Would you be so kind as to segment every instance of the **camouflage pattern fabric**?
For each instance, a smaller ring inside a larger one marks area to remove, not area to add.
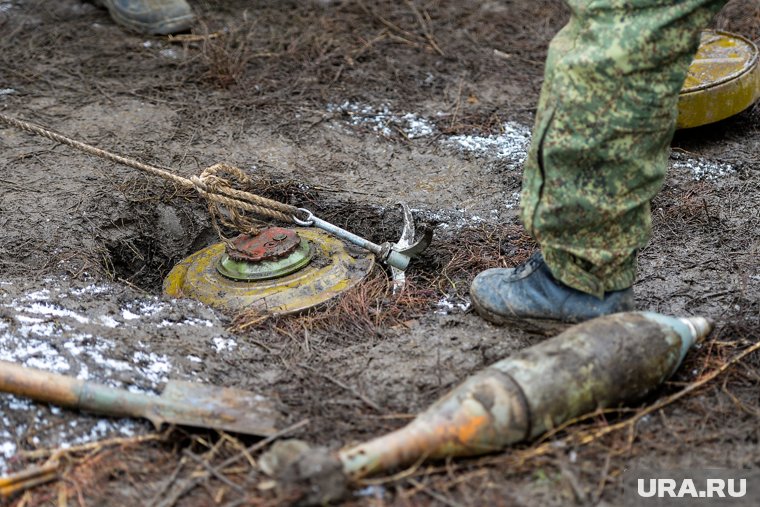
[[[531,149],[524,171],[522,198],[522,221],[540,245],[546,262],[556,279],[576,289],[602,298],[604,292],[631,287],[636,275],[636,252],[646,244],[651,234],[650,201],[662,186],[677,113],[677,97],[699,43],[700,32],[727,1],[723,0],[567,0],[572,13],[570,22],[559,32],[550,45]]]

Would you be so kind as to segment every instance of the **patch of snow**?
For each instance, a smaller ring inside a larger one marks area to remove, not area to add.
[[[142,316],[150,317],[166,309],[167,305],[156,298],[152,301],[139,300],[134,302],[128,303],[125,308],[122,309],[122,315],[125,320],[132,320],[140,318]]]
[[[111,317],[107,315],[102,315],[98,317],[98,319],[99,323],[107,327],[112,328],[116,328],[120,323]]]
[[[40,315],[44,315],[50,317],[62,317],[71,318],[80,323],[89,323],[89,318],[78,314],[72,311],[53,304],[46,304],[35,302],[30,305],[24,306],[5,305],[20,311]]]
[[[71,439],[60,444],[60,447],[64,449],[111,437],[116,433],[126,436],[134,436],[138,427],[142,424],[132,419],[121,419],[115,420],[99,419],[92,427],[88,433],[78,435]],[[78,426],[78,421],[74,420],[69,422],[69,427],[73,429]]]
[[[454,313],[461,313],[467,311],[470,307],[471,302],[467,299],[456,301],[452,300],[450,296],[445,296],[437,302],[437,309],[435,310],[435,314],[442,315],[448,315]]]
[[[33,356],[22,359],[25,366],[42,370],[61,372],[69,371],[70,366],[66,360],[57,353],[49,344],[41,343],[39,347]]]
[[[726,176],[735,172],[735,168],[731,164],[702,159],[689,158],[684,160],[677,160],[673,163],[673,167],[677,169],[685,169],[690,171],[694,179],[698,181],[706,180],[709,181],[714,181]]]
[[[435,130],[435,127],[425,119],[419,117],[413,113],[407,113],[400,118],[403,120],[402,129],[408,138],[411,139],[432,136]]]
[[[370,485],[354,492],[354,497],[370,497],[374,498],[381,499],[385,498],[387,490],[384,486],[380,485]]]
[[[456,230],[470,226],[487,223],[495,223],[499,221],[500,215],[499,210],[490,210],[487,218],[477,215],[473,215],[465,208],[428,210],[417,208],[410,210],[422,221],[436,224],[436,227],[442,229],[452,229]]]
[[[175,49],[171,48],[166,48],[168,49],[163,49],[159,51],[160,55],[166,58],[173,59],[177,59],[178,55]]]
[[[520,203],[520,192],[514,192],[509,196],[507,197],[504,206],[507,209],[514,209],[519,207]]]
[[[16,454],[17,448],[16,444],[9,440],[0,443],[0,473],[4,472],[3,468],[3,463],[6,462]],[[0,436],[0,438],[4,439],[12,437],[7,432],[3,432]]]
[[[194,355],[190,355],[186,356],[188,360],[194,363],[202,363],[203,361],[201,358]]]
[[[125,361],[104,357],[100,350],[86,350],[85,353],[88,356],[97,364],[104,367],[109,370],[122,371],[130,371],[133,369],[131,365]]]
[[[25,299],[32,301],[36,301],[49,300],[50,296],[50,293],[48,289],[44,289],[27,294]]]
[[[98,285],[92,284],[82,288],[75,288],[69,290],[69,294],[74,296],[91,295],[95,295],[107,293],[111,291],[111,287],[104,285]]]
[[[82,307],[78,300],[88,298],[101,299],[105,293],[110,299],[114,290],[113,286],[94,284],[64,288],[58,279],[44,280],[44,288],[14,296],[0,289],[0,308],[9,317],[0,321],[0,359],[43,370],[62,373],[135,392],[150,393],[167,380],[174,368],[170,358],[153,350],[154,344],[147,340],[131,342],[132,350],[117,345],[114,341],[98,334],[114,329],[145,332],[147,336],[159,326],[193,326],[204,329],[214,328],[214,321],[206,318],[189,316],[173,321],[173,305],[163,302],[156,297],[142,298],[122,304],[115,315],[109,310],[79,312]],[[23,448],[73,446],[112,436],[130,436],[143,432],[147,426],[143,421],[102,419],[84,415],[71,419],[70,411],[3,394],[0,398],[0,476],[11,470],[11,460],[20,450],[15,443],[31,433]],[[239,345],[223,334],[216,337],[211,345],[219,352],[233,350]],[[188,360],[202,364],[201,357],[190,355]],[[13,284],[0,281],[0,287]]]
[[[137,369],[142,373],[145,378],[155,385],[168,380],[167,375],[171,370],[171,363],[166,355],[158,354],[152,352],[148,353],[141,351],[136,351],[133,356],[134,363],[138,366]]]
[[[132,320],[139,319],[140,317],[141,316],[134,313],[127,309],[123,309],[122,312],[122,318],[125,320]]]
[[[184,317],[183,320],[179,321],[162,320],[158,325],[159,328],[177,326],[188,326],[209,327],[213,327],[213,323],[206,319],[202,319],[190,317]]]
[[[478,157],[506,161],[515,167],[521,166],[527,158],[531,137],[531,129],[517,122],[505,122],[502,127],[502,132],[497,135],[482,136],[472,135],[464,135],[452,136],[444,140],[444,144],[455,147],[461,151],[471,153]]]
[[[8,406],[11,410],[25,411],[29,411],[34,408],[33,403],[31,400],[24,398],[19,398],[14,395],[10,395],[10,400]]]
[[[82,380],[90,380],[90,375],[88,366],[84,363],[80,363],[82,364],[79,364],[79,370],[76,376],[77,379]]]
[[[214,348],[217,353],[221,353],[225,351],[229,351],[234,350],[237,346],[236,340],[231,339],[227,339],[217,336],[212,339],[212,343]]]
[[[70,365],[48,342],[35,338],[30,338],[29,333],[23,334],[23,338],[19,340],[7,331],[0,336],[0,359],[21,364],[27,366],[45,370],[58,371],[66,371],[70,369]]]
[[[414,113],[406,113],[399,115],[392,113],[386,103],[376,108],[370,105],[354,103],[347,101],[341,104],[327,104],[327,111],[331,113],[341,113],[349,117],[348,123],[353,126],[364,127],[386,136],[390,136],[396,131],[401,131],[407,138],[412,139],[432,136],[436,130],[434,124]]]

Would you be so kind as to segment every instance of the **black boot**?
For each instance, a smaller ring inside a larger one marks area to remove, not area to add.
[[[607,314],[634,310],[634,297],[632,288],[605,293],[601,300],[596,297],[577,290],[563,284],[554,278],[540,253],[536,253],[525,263],[513,269],[489,269],[477,275],[471,285],[470,294],[473,306],[480,316],[487,320],[500,325],[509,323],[528,324],[529,328],[545,331],[556,331],[569,324],[576,323]]]

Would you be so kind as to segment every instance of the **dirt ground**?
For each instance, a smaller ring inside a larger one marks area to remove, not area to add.
[[[544,337],[487,324],[469,310],[468,283],[482,268],[518,264],[535,248],[518,221],[520,179],[548,43],[569,15],[560,1],[217,1],[191,1],[199,16],[194,41],[132,35],[113,24],[105,11],[78,0],[0,0],[0,112],[47,126],[86,142],[190,175],[223,160],[255,176],[264,194],[295,204],[376,241],[395,240],[401,230],[400,199],[411,204],[417,220],[436,227],[434,244],[409,270],[409,289],[401,298],[391,294],[382,269],[344,299],[304,316],[252,321],[250,315],[225,315],[195,302],[161,297],[161,281],[175,263],[216,240],[205,205],[193,194],[161,180],[6,127],[0,127],[0,359],[141,391],[157,392],[168,379],[193,380],[253,390],[271,397],[286,416],[285,426],[305,422],[287,435],[333,449],[397,428],[469,374]],[[760,357],[756,354],[732,366],[724,375],[622,430],[579,444],[572,435],[624,420],[628,412],[597,415],[552,437],[548,447],[535,443],[483,458],[434,463],[352,490],[347,505],[620,505],[623,471],[640,462],[663,468],[720,467],[753,469],[760,466]],[[675,377],[646,404],[662,399],[710,373],[760,338],[760,106],[719,124],[676,133],[666,185],[653,203],[654,236],[641,253],[637,307],[673,315],[705,315],[719,323],[711,341],[691,353]],[[266,445],[216,475],[208,471],[256,440],[181,429],[158,433],[141,420],[106,420],[2,394],[0,401],[0,476],[42,463],[58,448],[61,479],[6,500],[11,505],[279,505],[296,498],[274,487],[255,462]],[[760,9],[755,0],[733,0],[714,22],[715,26],[760,39]]]

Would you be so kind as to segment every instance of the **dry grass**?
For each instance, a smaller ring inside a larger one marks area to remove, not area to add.
[[[438,253],[443,259],[443,267],[433,281],[440,294],[454,294],[463,298],[468,294],[469,282],[478,273],[486,269],[512,267],[523,263],[539,247],[520,224],[507,224],[499,227],[488,225],[464,228],[450,241],[441,246]]]
[[[268,318],[255,311],[245,311],[236,316],[231,327],[232,332],[267,329],[274,330],[277,334],[290,337],[319,334],[328,335],[331,341],[353,341],[358,336],[374,336],[379,334],[381,330],[401,326],[405,321],[418,317],[429,309],[434,296],[432,291],[417,288],[413,280],[408,280],[404,290],[394,293],[392,282],[383,270],[374,270],[365,281],[323,307],[303,314]]]
[[[657,195],[652,204],[653,218],[668,223],[677,223],[682,225],[705,224],[709,225],[718,220],[708,204],[708,200],[715,194],[715,187],[706,181],[694,181],[685,184],[683,188],[673,187],[666,188]]]
[[[206,24],[201,22],[200,49],[200,60],[205,70],[202,77],[219,87],[225,89],[235,85],[240,85],[251,60],[256,56],[250,45],[251,33],[256,26],[247,19],[247,13],[244,13],[243,20],[238,26],[229,28],[222,32],[210,33]]]

